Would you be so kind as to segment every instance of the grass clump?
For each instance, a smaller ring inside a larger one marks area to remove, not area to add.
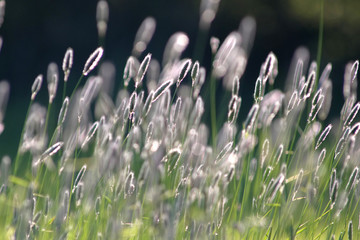
[[[244,103],[239,95],[240,80],[245,70],[256,27],[254,19],[247,17],[242,21],[240,30],[233,32],[220,44],[218,39],[211,37],[212,67],[206,70],[201,64],[201,59],[181,58],[189,42],[187,35],[179,32],[172,35],[165,49],[162,65],[148,53],[144,53],[157,25],[153,18],[145,19],[135,39],[133,53],[128,59],[123,74],[123,84],[114,101],[104,86],[114,65],[102,60],[105,49],[100,45],[89,57],[74,89],[69,93],[66,87],[73,61],[73,49],[67,48],[63,64],[64,85],[62,100],[57,95],[60,74],[56,63],[50,63],[47,76],[49,99],[48,109],[34,102],[44,80],[40,74],[35,80],[17,154],[12,162],[8,155],[2,158],[0,169],[0,239],[35,239],[239,239],[328,239],[348,235],[348,239],[358,239],[357,231],[360,195],[357,136],[360,128],[356,88],[359,61],[351,62],[346,66],[344,77],[344,94],[345,102],[339,117],[329,124],[327,119],[332,98],[331,63],[316,77],[320,70],[316,62],[309,63],[307,50],[299,47],[294,57],[284,91],[274,89],[273,85],[278,73],[278,60],[272,51],[262,65],[254,87],[253,101]],[[199,41],[205,38],[218,6],[216,1],[202,1]],[[99,45],[105,41],[108,17],[107,1],[101,0],[98,6],[98,18]],[[222,81],[224,89],[229,92],[228,106],[217,110],[217,90],[218,80]],[[2,122],[9,91],[8,82],[0,82],[0,123]],[[52,104],[56,101],[63,103],[57,118],[49,118]],[[241,104],[253,105],[245,119],[238,119]],[[210,99],[203,100],[202,85],[209,85]],[[58,119],[55,130],[50,132],[48,126],[49,119]],[[205,115],[210,115],[211,127],[201,122]],[[226,119],[219,125],[219,119]],[[79,89],[84,79],[85,85]]]

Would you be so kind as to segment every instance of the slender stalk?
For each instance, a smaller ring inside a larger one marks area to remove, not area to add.
[[[22,130],[20,137],[16,155],[15,160],[14,175],[16,176],[18,170],[19,164],[20,152],[21,144],[22,144],[25,131],[26,122],[30,111],[33,100],[30,100],[30,102],[26,113],[24,122]]]
[[[47,112],[46,116],[44,129],[43,136],[44,138],[47,134],[47,131],[49,119],[52,105],[52,103],[49,103],[48,105]]]
[[[84,77],[84,75],[82,74],[77,83],[74,89],[73,90],[71,95],[70,96],[69,100],[71,100],[74,94],[79,86],[81,82]]]
[[[317,86],[319,78],[320,68],[322,52],[323,41],[324,27],[324,0],[321,0],[320,4],[320,10],[319,27],[319,31],[318,35],[319,35],[318,41],[317,52],[317,62],[316,79],[314,89],[317,89]]]
[[[211,127],[212,141],[214,152],[216,152],[216,144],[217,132],[216,113],[216,78],[212,72],[210,79],[210,101],[211,106],[210,110],[211,118]]]
[[[66,96],[66,95],[67,81],[64,82],[63,91],[62,102],[63,102]]]

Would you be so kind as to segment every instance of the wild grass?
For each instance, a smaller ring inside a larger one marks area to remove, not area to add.
[[[332,101],[331,63],[322,71],[318,67],[320,59],[309,64],[309,52],[300,47],[294,55],[284,90],[274,89],[273,85],[278,73],[278,61],[274,53],[270,53],[259,68],[259,75],[253,87],[253,102],[243,102],[239,94],[240,84],[251,48],[256,26],[253,18],[247,17],[242,21],[240,29],[233,32],[221,43],[216,37],[211,37],[212,67],[206,70],[201,64],[201,59],[182,58],[182,54],[190,40],[184,32],[175,33],[169,40],[161,64],[145,51],[157,25],[153,18],[145,18],[134,41],[133,55],[128,58],[123,74],[123,84],[114,100],[107,91],[112,70],[120,67],[103,61],[103,52],[108,50],[100,46],[88,57],[74,90],[66,89],[66,82],[74,79],[71,73],[74,51],[70,48],[66,50],[62,67],[64,77],[63,96],[57,96],[60,74],[56,63],[49,63],[47,75],[49,101],[47,109],[35,101],[44,77],[39,74],[32,87],[30,101],[17,153],[13,161],[7,156],[2,157],[0,168],[0,239],[309,239],[358,239],[360,188],[358,132],[360,128],[358,113],[360,104],[357,100],[357,75],[360,61],[349,62],[345,69],[344,80],[344,104],[340,115],[330,122],[327,118]],[[218,7],[218,1],[204,1],[201,6],[200,30],[197,48],[201,46]],[[108,17],[107,1],[101,0],[98,6],[97,21],[100,45],[105,41]],[[9,92],[8,82],[0,82],[0,121],[1,127]],[[220,115],[218,87],[219,80],[231,97],[226,99],[225,116]],[[238,119],[242,104],[253,105],[245,119]],[[210,85],[210,101],[203,101],[202,85]],[[60,113],[50,112],[53,101],[63,102]],[[58,119],[53,133],[47,127],[50,119]],[[206,115],[210,117],[211,127],[202,122]],[[195,56],[202,55],[199,49]],[[58,117],[50,118],[55,113]]]

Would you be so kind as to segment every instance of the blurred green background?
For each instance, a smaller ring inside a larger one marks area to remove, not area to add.
[[[74,48],[74,65],[70,76],[69,87],[74,86],[90,53],[97,47],[96,10],[97,0],[31,0],[7,0],[5,20],[0,32],[4,42],[0,55],[0,79],[7,79],[11,85],[11,93],[5,119],[5,130],[0,137],[0,156],[7,154],[14,157],[31,92],[30,88],[35,77],[41,73],[46,75],[47,65],[53,61],[61,65],[65,51],[69,47]],[[242,112],[246,112],[251,105],[251,95],[261,64],[271,50],[277,55],[279,62],[279,74],[276,87],[283,87],[281,82],[285,77],[294,51],[300,44],[309,48],[312,60],[316,59],[320,10],[320,0],[274,0],[270,1],[250,0],[245,1],[235,0],[222,0],[218,12],[210,30],[210,36],[216,36],[222,41],[230,32],[237,29],[242,18],[247,15],[251,15],[257,20],[257,33],[246,71],[241,82],[241,93],[243,97]],[[110,15],[105,46],[105,58],[114,62],[117,69],[117,80],[121,81],[124,66],[127,58],[131,53],[132,45],[136,32],[143,19],[148,16],[153,16],[157,22],[156,32],[146,51],[152,53],[154,58],[161,59],[166,42],[174,32],[183,31],[189,35],[190,43],[185,55],[191,58],[198,27],[200,0],[109,0]],[[321,69],[330,61],[333,65],[332,78],[334,85],[334,111],[338,113],[342,104],[342,83],[345,64],[360,58],[360,0],[326,0],[324,12],[324,36]],[[47,91],[44,83],[38,99],[42,104],[47,105]],[[210,48],[206,46],[205,64],[209,64]],[[57,107],[53,112],[56,116],[60,104],[57,100]],[[62,92],[62,84],[60,80],[60,89]]]

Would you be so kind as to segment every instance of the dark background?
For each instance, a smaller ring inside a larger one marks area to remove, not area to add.
[[[11,93],[5,117],[5,131],[0,137],[0,155],[9,154],[14,157],[27,107],[30,99],[32,82],[39,73],[46,75],[47,65],[53,61],[61,65],[65,51],[69,47],[74,48],[74,64],[69,81],[69,87],[74,86],[90,53],[98,46],[96,23],[96,0],[7,0],[5,20],[0,32],[4,42],[0,55],[0,79],[7,79],[11,85]],[[276,86],[281,88],[294,50],[301,45],[309,48],[312,60],[316,59],[320,10],[320,0],[274,0],[270,1],[250,0],[245,1],[235,0],[223,0],[220,4],[218,13],[210,29],[210,36],[216,36],[222,41],[232,31],[237,29],[242,18],[247,15],[253,15],[257,22],[257,33],[246,71],[241,81],[241,95],[245,95],[243,99],[242,113],[250,107],[246,98],[250,99],[255,81],[262,63],[271,50],[277,55],[279,62],[279,75],[276,81]],[[198,27],[200,0],[108,0],[110,11],[107,35],[105,43],[105,59],[114,61],[117,71],[117,80],[121,81],[124,66],[127,58],[131,53],[132,45],[136,32],[143,19],[148,16],[153,16],[157,22],[155,34],[146,51],[152,53],[154,58],[161,59],[166,42],[173,33],[180,31],[187,33],[191,41],[185,55],[191,58]],[[339,113],[343,100],[341,94],[344,67],[347,62],[359,59],[360,53],[360,1],[352,0],[343,1],[326,0],[324,12],[324,36],[321,69],[330,61],[333,65],[332,78],[334,85],[334,112]],[[43,104],[47,104],[47,91],[45,82],[37,99]],[[209,47],[207,45],[205,59],[209,55]],[[60,81],[60,91],[62,91],[62,81]]]

